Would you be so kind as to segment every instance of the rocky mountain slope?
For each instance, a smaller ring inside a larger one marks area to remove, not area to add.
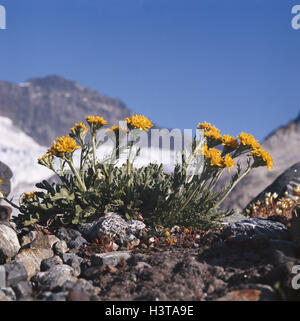
[[[8,118],[12,120],[14,125],[19,128],[41,145],[49,145],[58,136],[65,135],[67,129],[73,126],[75,122],[80,122],[88,115],[101,115],[107,120],[109,124],[115,124],[119,121],[130,115],[131,111],[118,99],[107,97],[93,90],[85,88],[76,82],[67,80],[58,76],[48,76],[43,78],[30,79],[24,83],[18,84],[0,81],[0,116]]]
[[[268,135],[261,144],[265,150],[269,152],[273,158],[275,164],[271,172],[264,167],[257,168],[253,170],[238,184],[222,205],[223,208],[235,208],[240,210],[246,207],[248,203],[276,179],[282,173],[291,166],[300,161],[300,114],[296,119],[291,121],[287,124],[277,129]]]

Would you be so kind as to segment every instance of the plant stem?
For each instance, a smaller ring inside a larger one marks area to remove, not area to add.
[[[93,169],[95,173],[96,163],[96,140],[95,133],[93,133],[92,136],[92,141],[93,157]]]
[[[67,160],[68,164],[70,167],[73,173],[77,179],[80,186],[85,193],[86,191],[86,187],[82,180],[81,179],[76,169],[75,168],[75,167],[72,160]]]
[[[239,177],[236,180],[232,185],[230,188],[221,199],[217,202],[213,208],[215,208],[215,209],[219,207],[221,203],[225,200],[232,190],[239,182],[242,178],[243,178],[249,173],[252,168],[250,165],[245,172]]]

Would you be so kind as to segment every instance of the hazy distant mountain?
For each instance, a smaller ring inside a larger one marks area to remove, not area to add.
[[[275,164],[271,172],[266,167],[262,167],[252,170],[235,188],[229,196],[224,202],[222,208],[231,208],[242,209],[255,197],[276,179],[280,174],[291,166],[300,161],[300,114],[296,119],[291,121],[287,124],[275,130],[265,138],[261,145],[270,153],[274,160]]]
[[[18,84],[0,81],[0,116],[8,118],[12,120],[14,125],[21,129],[28,135],[32,137],[38,144],[49,146],[57,136],[65,135],[75,122],[83,121],[87,115],[102,115],[108,122],[108,124],[114,124],[133,113],[120,100],[113,98],[107,97],[93,90],[85,88],[76,82],[68,80],[58,76],[48,76],[43,78],[30,79],[24,83]]]

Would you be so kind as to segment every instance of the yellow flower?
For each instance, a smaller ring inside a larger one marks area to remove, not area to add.
[[[148,131],[149,128],[153,127],[153,125],[150,120],[146,117],[142,115],[133,115],[133,116],[125,118],[125,119],[127,122],[129,128],[132,129],[136,128],[137,129]]]
[[[221,156],[221,152],[218,150],[214,148],[207,148],[209,147],[205,144],[203,148],[203,153],[205,157],[205,158],[210,159],[210,165],[212,166],[216,166],[223,167],[223,160]]]
[[[239,146],[238,140],[234,137],[229,135],[223,135],[222,138],[222,144],[225,146],[235,149]]]
[[[189,229],[188,228],[184,228],[184,233],[189,233]]]
[[[169,236],[166,240],[167,242],[170,246],[174,243],[176,243],[176,240],[170,237]]]
[[[50,168],[53,160],[53,156],[52,155],[49,151],[42,156],[38,158],[38,162],[39,164],[47,167]]]
[[[119,133],[121,131],[127,132],[128,131],[127,128],[116,126],[112,126],[107,130],[110,131],[111,131],[115,133]]]
[[[88,131],[88,129],[85,125],[80,122],[79,124],[75,124],[75,126],[70,129],[71,131],[71,132],[75,133],[79,131]]]
[[[222,138],[222,136],[219,129],[217,129],[214,125],[212,128],[204,132],[204,136],[208,138],[211,138],[217,140],[221,142]]]
[[[267,167],[270,171],[271,170],[273,165],[274,165],[273,159],[268,152],[261,148],[257,148],[251,151],[250,152],[254,159],[255,163],[254,163],[257,167],[262,165]]]
[[[227,168],[230,174],[230,168],[233,168],[235,165],[234,161],[227,153],[223,161],[224,166],[227,167]]]
[[[100,129],[102,127],[107,124],[107,122],[103,117],[97,116],[88,116],[86,119],[87,122],[93,131]]]
[[[28,201],[33,201],[36,197],[36,195],[34,191],[32,192],[25,192],[21,200],[21,203],[30,202]]]
[[[3,182],[2,178],[1,180],[0,178],[0,184],[4,183]]]
[[[165,234],[165,236],[169,237],[170,236],[170,232],[168,231],[166,231]]]
[[[212,125],[210,123],[202,122],[204,123],[199,123],[197,128],[199,129],[203,129],[203,130],[207,131],[212,129]]]
[[[56,138],[57,142],[54,141],[52,147],[48,150],[47,155],[48,153],[51,155],[59,157],[63,157],[65,153],[72,153],[75,149],[79,149],[81,147],[76,145],[76,141],[73,139],[68,135],[65,136]]]
[[[260,143],[259,145],[258,140],[255,139],[253,135],[245,133],[242,132],[238,137],[239,139],[241,144],[248,147],[252,147],[253,149],[260,148]]]

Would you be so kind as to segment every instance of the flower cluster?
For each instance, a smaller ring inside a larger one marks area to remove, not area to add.
[[[210,160],[210,166],[226,167],[229,169],[234,167],[234,161],[233,159],[245,153],[249,151],[254,161],[252,165],[253,168],[261,166],[266,166],[270,171],[274,164],[273,160],[269,153],[263,149],[253,135],[242,132],[237,138],[229,135],[221,135],[220,130],[213,126],[209,123],[204,122],[198,124],[198,129],[204,130],[204,136],[206,139],[206,144],[204,147],[203,152],[205,157]],[[219,149],[213,148],[221,144],[225,147],[221,152]]]
[[[53,156],[62,157],[66,154],[70,154],[71,153],[75,150],[80,148],[81,147],[76,145],[76,141],[68,135],[65,136],[61,137],[57,137],[56,142],[54,141],[53,145],[51,147],[48,151],[49,154]]]
[[[125,118],[125,119],[127,122],[129,128],[132,129],[136,129],[148,131],[149,129],[149,128],[153,127],[153,125],[151,121],[146,117],[142,115],[133,115],[133,116]]]
[[[267,218],[273,216],[279,215],[288,219],[292,219],[292,212],[297,205],[300,200],[300,196],[297,200],[290,199],[287,191],[282,198],[278,199],[278,195],[276,192],[272,194],[270,192],[265,194],[265,199],[261,201],[259,200],[249,205],[249,208],[246,209],[246,214],[250,217],[262,217]]]
[[[222,143],[223,145],[233,149],[235,149],[239,146],[239,142],[238,141],[235,137],[228,135],[223,135],[222,138]]]
[[[262,166],[266,166],[269,170],[271,170],[274,163],[272,158],[268,152],[261,148],[255,148],[254,150],[250,151],[251,155],[253,155],[254,161],[254,167]]]
[[[25,192],[21,200],[21,203],[26,203],[31,202],[37,199],[36,192],[32,191],[34,192]]]
[[[253,135],[242,132],[238,137],[241,145],[245,146],[245,148],[250,148],[255,149],[260,148],[260,144],[258,142],[254,137]]]
[[[91,126],[95,126],[98,129],[102,127],[107,124],[107,122],[103,117],[99,116],[88,116],[86,119],[87,123]]]
[[[87,133],[88,129],[85,125],[80,122],[80,123],[77,124],[77,123],[70,129],[72,133],[73,132],[75,134],[80,131],[86,131]]]
[[[212,166],[223,167],[221,168],[226,167],[230,173],[230,168],[233,168],[235,164],[234,161],[227,153],[223,159],[221,151],[215,148],[207,148],[209,147],[205,144],[203,148],[203,153],[206,159],[210,160],[210,165]]]

